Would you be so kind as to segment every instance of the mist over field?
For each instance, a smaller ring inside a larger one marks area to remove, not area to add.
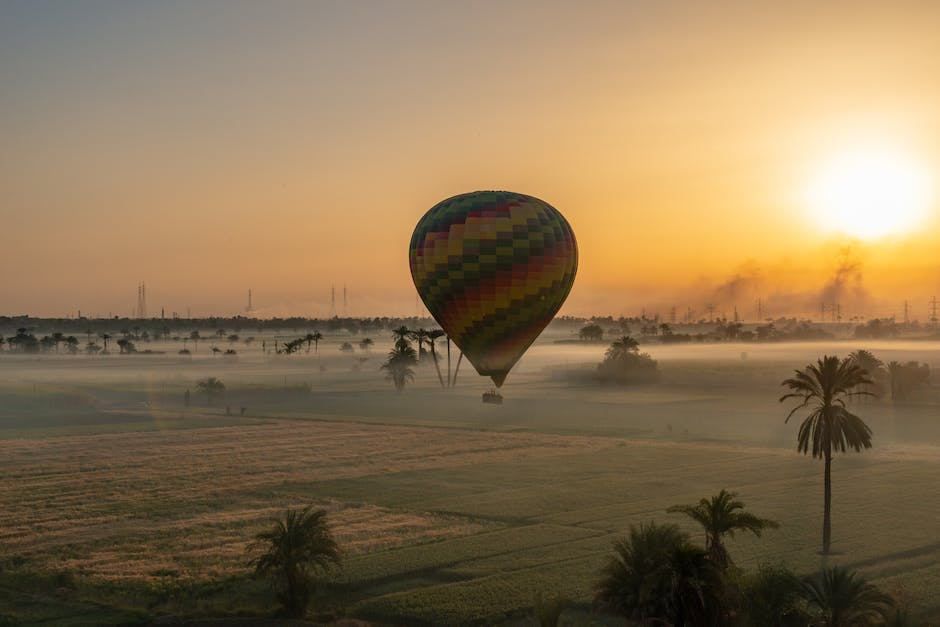
[[[236,341],[203,326],[199,343],[170,339],[137,340],[136,353],[108,355],[0,352],[0,464],[6,480],[0,495],[0,536],[7,588],[27,580],[59,589],[42,609],[8,596],[3,611],[21,621],[96,622],[106,620],[144,621],[166,614],[194,616],[267,615],[273,601],[245,566],[253,537],[288,507],[316,506],[326,511],[345,557],[314,601],[320,622],[340,616],[406,624],[520,623],[540,594],[566,597],[564,616],[575,624],[591,620],[595,585],[612,546],[633,524],[674,523],[697,539],[695,524],[665,509],[729,490],[738,493],[749,509],[780,523],[780,529],[727,540],[739,568],[781,564],[803,577],[826,563],[846,565],[898,598],[920,620],[939,612],[933,592],[940,583],[937,564],[935,478],[940,470],[940,392],[932,379],[901,403],[885,397],[855,401],[850,406],[873,430],[872,450],[838,455],[834,461],[833,555],[825,559],[818,554],[822,506],[822,462],[796,452],[799,415],[784,424],[791,405],[779,403],[783,380],[823,355],[867,350],[886,363],[913,361],[940,369],[940,342],[920,339],[864,340],[848,337],[815,342],[710,341],[670,344],[658,336],[640,336],[639,351],[657,362],[657,380],[601,384],[595,376],[612,340],[583,341],[577,322],[551,325],[519,361],[502,388],[502,405],[480,403],[492,384],[463,360],[454,387],[442,389],[429,352],[422,354],[413,379],[399,394],[380,368],[394,344],[390,330],[328,332],[308,351],[304,343],[292,355],[275,351],[312,330],[240,330]],[[209,399],[196,384],[216,377],[226,388]],[[439,365],[446,370],[446,345],[437,345]],[[452,368],[460,352],[451,347]]]

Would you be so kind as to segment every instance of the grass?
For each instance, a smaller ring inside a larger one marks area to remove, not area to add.
[[[700,532],[683,517],[666,514],[668,505],[691,503],[725,488],[739,492],[749,510],[782,523],[762,538],[738,537],[728,544],[735,561],[746,568],[783,561],[801,574],[818,569],[822,510],[822,463],[795,453],[796,424],[783,425],[786,409],[776,402],[780,379],[801,362],[750,355],[749,361],[665,359],[663,385],[621,389],[572,386],[544,374],[544,367],[523,368],[506,387],[504,407],[482,406],[478,394],[487,384],[469,376],[451,393],[439,390],[433,370],[419,371],[419,383],[399,398],[376,372],[301,373],[289,362],[291,380],[256,362],[225,366],[229,396],[210,408],[194,392],[190,408],[182,407],[182,392],[208,371],[169,361],[164,375],[155,364],[144,375],[130,370],[125,379],[103,379],[102,369],[35,380],[43,370],[31,365],[33,381],[9,381],[0,391],[0,623],[143,623],[157,617],[269,616],[275,609],[264,585],[248,577],[249,540],[285,508],[313,503],[326,508],[346,557],[319,606],[331,613],[400,624],[485,624],[523,621],[537,597],[566,596],[577,609],[590,601],[592,585],[613,541],[632,524],[652,520],[676,522],[695,536]],[[921,617],[939,612],[940,544],[935,538],[940,505],[933,497],[940,460],[940,427],[931,393],[906,407],[882,402],[857,408],[875,430],[875,450],[834,460],[833,562],[856,568],[885,589],[909,599]],[[225,416],[224,405],[248,407],[245,416]],[[262,371],[268,382],[251,383]]]

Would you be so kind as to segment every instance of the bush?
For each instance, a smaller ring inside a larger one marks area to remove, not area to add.
[[[610,382],[622,384],[631,383],[645,383],[657,381],[660,373],[657,362],[646,353],[640,353],[638,349],[639,344],[627,335],[613,342],[606,352],[604,361],[599,364],[597,370],[597,378],[602,382]]]

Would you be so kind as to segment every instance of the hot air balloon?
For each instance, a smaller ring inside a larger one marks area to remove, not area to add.
[[[571,227],[558,210],[538,198],[507,191],[479,191],[451,197],[435,205],[418,222],[410,242],[410,268],[419,294],[433,317],[481,375],[490,376],[497,387],[501,386],[510,370],[558,311],[571,289],[577,269],[577,246]]]

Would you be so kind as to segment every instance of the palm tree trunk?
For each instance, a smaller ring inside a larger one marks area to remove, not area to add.
[[[448,387],[452,386],[451,362],[450,340],[448,336],[447,341],[447,361],[448,383]]]
[[[830,551],[831,533],[831,461],[832,463],[831,451],[825,450],[825,457],[824,480],[824,510],[823,533],[823,554],[828,555]]]
[[[443,378],[440,368],[435,350],[435,345],[433,341],[429,343],[430,345],[432,357],[442,389],[446,387]]]

